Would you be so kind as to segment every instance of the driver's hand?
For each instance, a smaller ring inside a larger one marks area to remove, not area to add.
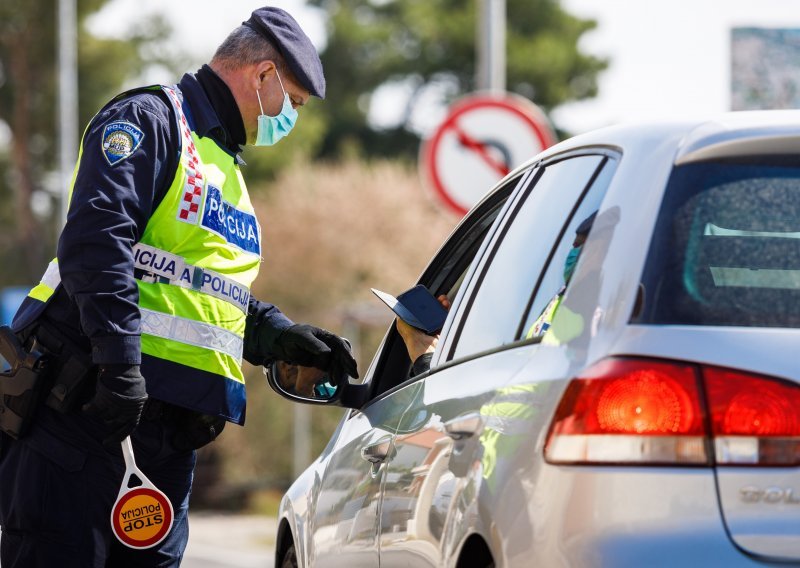
[[[433,353],[438,342],[439,335],[432,336],[427,334],[423,331],[411,326],[397,317],[396,322],[396,326],[401,336],[408,351],[411,361],[415,361],[422,355],[429,353]],[[451,307],[451,303],[446,295],[440,295],[437,299],[447,311]]]
[[[432,336],[427,334],[423,331],[411,326],[401,319],[396,318],[396,327],[403,340],[412,362],[417,360],[417,358],[426,353],[433,353],[438,342],[438,335]]]

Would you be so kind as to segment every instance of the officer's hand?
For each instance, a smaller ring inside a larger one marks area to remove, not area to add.
[[[327,371],[333,376],[344,374],[353,377],[358,377],[357,364],[347,343],[341,338],[326,330],[305,324],[296,324],[283,331],[276,341],[273,351],[277,359],[294,363],[301,366],[314,367]]]
[[[101,368],[98,375],[95,396],[83,406],[83,412],[88,415],[97,418],[105,424],[109,432],[103,440],[103,444],[109,448],[118,447],[120,442],[132,433],[138,424],[147,398],[144,379],[140,373],[139,365],[108,365]]]

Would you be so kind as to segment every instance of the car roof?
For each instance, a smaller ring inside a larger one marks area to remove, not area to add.
[[[488,191],[472,209],[476,209],[510,179],[518,176],[533,165],[584,148],[607,148],[634,159],[639,154],[646,153],[648,158],[653,158],[655,153],[662,154],[661,159],[679,165],[693,162],[735,156],[762,154],[800,154],[800,110],[766,110],[762,111],[736,111],[703,118],[626,123],[601,128],[569,138],[542,151],[514,169]]]
[[[642,151],[659,151],[673,154],[674,164],[680,164],[735,155],[766,154],[800,154],[800,110],[770,110],[729,112],[705,119],[642,122],[622,124],[602,128],[572,137],[549,148],[528,160],[509,175],[514,175],[520,170],[526,169],[536,162],[549,159],[562,153],[589,146],[613,147],[624,153]]]

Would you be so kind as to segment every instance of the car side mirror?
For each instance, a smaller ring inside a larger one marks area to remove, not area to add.
[[[366,400],[367,390],[367,385],[351,384],[347,375],[333,376],[327,372],[313,367],[305,367],[278,360],[274,360],[264,365],[264,373],[269,386],[278,394],[292,401],[309,404],[342,406],[349,408],[360,408]]]
[[[313,367],[306,367],[282,361],[276,360],[264,366],[264,370],[269,386],[279,394],[292,400],[316,404],[327,404],[336,400],[341,391],[340,385],[342,380],[347,381],[347,376],[334,378],[324,371]]]

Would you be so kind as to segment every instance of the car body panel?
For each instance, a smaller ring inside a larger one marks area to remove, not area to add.
[[[281,524],[279,526],[279,538],[283,537],[283,531],[288,530],[295,547],[295,551],[299,566],[310,566],[308,559],[310,533],[314,531],[309,525],[308,521],[311,517],[310,508],[314,506],[316,500],[313,495],[318,491],[321,474],[319,470],[322,459],[317,459],[294,482],[283,496],[279,507]],[[276,549],[275,566],[281,566],[283,550]]]
[[[371,463],[364,458],[362,450],[385,445],[387,454],[390,454],[396,429],[410,400],[400,392],[399,396],[379,399],[359,412],[354,413],[345,420],[335,444],[325,462],[324,475],[315,494],[315,505],[308,520],[313,529],[310,541],[309,566],[340,566],[343,562],[355,565],[378,565],[378,518],[380,514],[381,490],[386,468],[383,462]]]
[[[389,464],[386,484],[384,488],[384,508],[390,500],[395,502],[392,515],[383,515],[381,527],[381,565],[387,567],[414,565],[434,567],[452,565],[452,558],[447,558],[446,542],[457,542],[465,537],[461,531],[484,532],[490,519],[477,517],[468,525],[463,518],[474,515],[477,497],[489,489],[487,468],[493,471],[496,464],[505,459],[486,443],[498,439],[493,433],[498,427],[498,418],[488,413],[510,395],[503,392],[503,382],[512,377],[527,361],[525,350],[510,350],[479,358],[432,374],[424,381],[419,381],[406,388],[415,388],[415,395],[407,411],[396,440],[397,454]],[[520,435],[528,431],[524,425],[515,425]]]
[[[519,167],[492,191],[515,179],[516,188],[489,231],[456,294],[429,373],[384,392],[346,419],[330,451],[294,484],[280,514],[292,519],[292,530],[309,542],[308,566],[334,565],[333,559],[355,566],[457,566],[466,541],[478,536],[488,547],[496,566],[763,566],[765,561],[800,561],[800,468],[617,466],[566,466],[547,463],[543,456],[550,422],[570,380],[600,360],[616,356],[658,358],[726,367],[797,382],[800,376],[792,356],[800,335],[798,329],[631,324],[631,318],[647,298],[640,283],[667,184],[676,164],[765,151],[800,153],[800,111],[773,113],[736,113],[702,121],[612,127],[581,135],[551,147]],[[614,161],[616,165],[573,275],[551,325],[552,334],[538,342],[524,339],[454,359],[461,324],[469,317],[471,299],[480,287],[479,276],[539,168],[581,153],[598,153]],[[359,453],[365,445],[390,439],[393,450],[374,476]],[[492,413],[509,402],[521,401],[525,410],[518,416]],[[446,263],[436,259],[423,274],[424,285]],[[385,340],[374,361],[381,361],[397,342]],[[379,382],[386,369],[372,362],[370,381]],[[456,425],[467,431],[479,422],[477,433],[451,435]],[[364,506],[361,519],[350,509]],[[469,227],[470,214],[459,227]]]
[[[506,537],[512,542],[530,542],[529,546],[506,562],[502,566],[595,567],[672,567],[677,566],[738,567],[763,565],[744,555],[732,545],[726,534],[716,501],[713,473],[707,469],[681,468],[635,468],[552,466],[546,465],[532,481],[529,500],[536,511],[530,515],[542,521],[535,526],[532,540],[521,533],[509,532]]]

